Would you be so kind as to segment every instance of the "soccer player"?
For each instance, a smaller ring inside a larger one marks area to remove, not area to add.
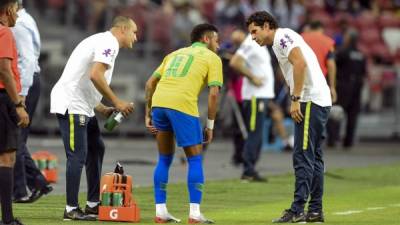
[[[284,210],[283,216],[272,221],[276,223],[299,222],[324,222],[322,203],[323,189],[324,167],[321,144],[328,116],[332,102],[329,88],[319,65],[316,55],[299,34],[288,28],[279,28],[278,24],[275,19],[266,11],[260,11],[252,14],[248,19],[246,23],[253,39],[261,46],[267,45],[272,46],[274,52],[277,58],[285,79],[290,88],[291,100],[290,112],[292,117],[295,122],[295,139],[293,155],[293,164],[295,172],[295,186],[294,199],[290,209]],[[305,205],[309,198],[307,215],[305,215],[304,210]]]
[[[73,51],[60,78],[53,88],[51,94],[51,113],[56,113],[67,157],[66,170],[66,187],[67,203],[64,213],[64,220],[96,220],[92,215],[98,214],[100,177],[105,147],[100,132],[97,120],[94,113],[94,109],[105,116],[109,116],[114,111],[114,107],[106,107],[100,102],[103,97],[110,101],[117,111],[121,111],[125,117],[133,111],[133,104],[122,100],[117,97],[109,86],[112,76],[115,61],[120,48],[131,48],[136,41],[137,26],[130,18],[119,16],[114,19],[110,30],[102,33],[95,34],[83,40]],[[85,164],[86,169],[88,189],[85,213],[79,208],[78,201],[79,189],[82,169]]]
[[[219,91],[223,81],[222,72],[222,61],[215,53],[219,47],[217,28],[209,24],[201,24],[194,27],[191,33],[191,46],[177,50],[166,56],[161,64],[146,83],[146,101],[147,101],[145,122],[148,130],[156,135],[159,153],[159,160],[154,172],[154,191],[156,207],[155,223],[178,222],[181,221],[168,213],[166,204],[168,177],[169,168],[172,162],[175,149],[175,139],[178,146],[183,148],[187,158],[188,166],[188,178],[187,183],[190,202],[189,223],[202,223],[209,224],[214,222],[203,216],[200,211],[200,206],[204,184],[204,179],[202,163],[202,142],[210,143],[213,137],[214,120],[216,115],[217,102]],[[209,86],[208,105],[208,118],[203,140],[202,128],[200,121],[197,103],[199,94],[205,85]]]
[[[15,41],[12,33],[9,27],[13,27],[16,22],[18,5],[16,0],[2,0],[0,3],[0,88],[0,196],[2,220],[2,224],[11,225],[18,225],[23,223],[14,218],[12,208],[13,180],[13,169],[15,161],[15,153],[17,148],[18,126],[25,127],[29,125],[29,117],[26,111],[23,101],[18,94],[21,90],[20,77],[17,66],[18,56]]]

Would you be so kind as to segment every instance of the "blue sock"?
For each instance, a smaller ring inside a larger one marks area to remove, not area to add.
[[[190,203],[196,203],[200,204],[202,198],[202,194],[204,182],[203,168],[202,163],[202,155],[197,155],[188,158],[188,167],[189,165],[188,174],[188,179],[187,181],[188,185],[188,189],[190,197]]]
[[[166,190],[168,182],[168,175],[170,166],[173,160],[173,154],[169,155],[165,155],[159,154],[159,160],[154,172],[154,187],[155,203],[157,204],[166,203]]]

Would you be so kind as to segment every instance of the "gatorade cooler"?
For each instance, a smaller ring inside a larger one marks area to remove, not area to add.
[[[49,183],[56,183],[58,179],[57,166],[58,168],[58,160],[57,156],[47,151],[38,151],[32,154],[32,158],[40,171],[41,171],[44,176]]]
[[[100,194],[101,204],[99,207],[99,212],[98,219],[104,221],[113,221],[136,222],[140,222],[140,210],[132,196],[132,177],[128,175],[124,175],[117,173],[106,173],[101,179]]]

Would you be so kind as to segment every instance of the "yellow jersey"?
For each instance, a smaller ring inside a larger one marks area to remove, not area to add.
[[[207,48],[205,43],[195,42],[189,47],[179,49],[166,56],[161,64],[152,75],[160,78],[152,98],[152,107],[162,107],[172,109],[197,117],[199,117],[198,106],[198,97],[201,91],[206,86],[222,86],[223,82],[222,67],[222,62],[219,56]]]

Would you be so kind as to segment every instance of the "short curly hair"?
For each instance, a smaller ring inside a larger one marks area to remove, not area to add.
[[[246,22],[246,26],[248,27],[251,23],[255,23],[256,26],[263,26],[266,21],[269,25],[270,29],[276,29],[279,27],[277,22],[275,18],[272,15],[265,11],[258,11],[249,16],[249,17]]]
[[[204,23],[202,24],[196,25],[193,29],[191,33],[191,43],[197,42],[201,40],[204,34],[205,34],[208,32],[214,32],[218,33],[218,30],[214,25],[206,23]]]

